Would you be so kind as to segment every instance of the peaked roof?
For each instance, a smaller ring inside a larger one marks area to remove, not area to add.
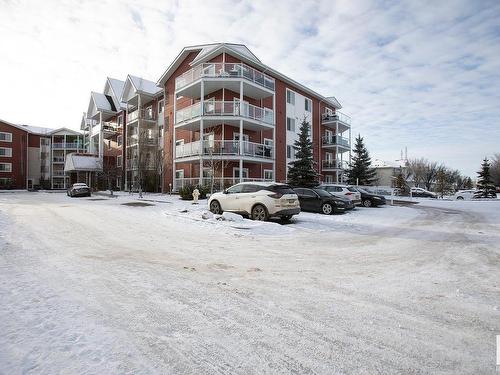
[[[27,132],[31,134],[41,135],[44,136],[48,136],[61,131],[65,131],[71,134],[77,135],[81,135],[81,133],[77,131],[65,127],[57,128],[58,129],[34,126],[22,124],[16,124],[0,119],[0,121],[6,124]]]
[[[71,153],[67,155],[64,170],[65,172],[78,171],[102,171],[102,165],[100,162],[99,158],[94,155],[84,154]]]
[[[208,61],[212,58],[225,52],[239,58],[249,65],[259,68],[273,76],[291,85],[298,87],[313,96],[329,104],[338,109],[343,108],[336,98],[332,96],[326,97],[316,92],[292,79],[264,64],[243,44],[223,43],[199,45],[185,47],[174,60],[166,70],[157,82],[157,86],[163,86],[168,79],[182,63],[189,53],[200,51],[190,64],[192,66]]]
[[[109,86],[113,95],[113,99],[117,108],[119,107],[123,109],[126,108],[126,104],[122,102],[121,103],[121,99],[125,83],[125,81],[123,81],[113,78],[107,77],[105,88],[104,87],[104,91],[105,93],[107,88],[109,84]]]

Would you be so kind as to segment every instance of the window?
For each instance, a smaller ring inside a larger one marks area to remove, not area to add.
[[[305,99],[305,111],[310,112],[312,111],[312,101],[310,99],[306,98]]]
[[[258,185],[250,184],[244,184],[242,188],[242,193],[254,193],[259,191],[263,189],[263,187]]]
[[[317,195],[313,190],[309,189],[302,189],[302,196],[312,198],[316,198],[317,196]]]
[[[0,147],[0,156],[7,157],[12,157],[12,148],[2,147]]]
[[[241,193],[244,185],[243,184],[239,184],[234,186],[233,186],[227,189],[227,193],[232,194],[237,193]]]
[[[287,129],[288,131],[292,131],[295,132],[295,119],[293,118],[287,117],[286,123]]]
[[[161,99],[158,103],[158,113],[160,116],[163,112],[164,106],[164,101],[162,100]]]
[[[117,167],[121,167],[122,165],[122,155],[118,155],[116,160],[117,164]]]
[[[177,179],[181,179],[184,178],[184,170],[182,169],[180,170],[176,170],[175,174],[175,178]]]
[[[234,169],[233,167],[233,178],[239,178],[240,176],[240,169],[235,167]],[[244,178],[248,178],[248,168],[243,168],[242,170],[241,177]]]
[[[0,141],[8,142],[12,142],[12,133],[2,132],[0,132]]]
[[[121,115],[120,114],[117,118],[117,127],[122,127],[123,125],[123,116]]]
[[[122,146],[123,138],[123,136],[122,135],[118,135],[117,138],[117,146]]]
[[[12,164],[10,163],[0,163],[0,172],[12,172]]]
[[[295,157],[295,151],[292,145],[287,145],[286,154],[287,154],[287,158],[292,159],[296,158]]]
[[[268,180],[273,181],[274,179],[273,174],[273,170],[264,170],[264,180]]]
[[[295,105],[295,93],[292,91],[287,89],[286,92],[286,97],[287,103],[294,105]]]

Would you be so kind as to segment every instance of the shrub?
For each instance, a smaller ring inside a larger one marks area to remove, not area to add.
[[[190,185],[186,185],[179,189],[179,194],[182,200],[193,200],[193,198],[192,194],[195,188],[197,188],[198,189],[200,194],[199,199],[206,199],[207,195],[210,191],[209,187],[205,186]]]

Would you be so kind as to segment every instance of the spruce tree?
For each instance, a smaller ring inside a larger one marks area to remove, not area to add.
[[[300,129],[299,138],[295,142],[293,147],[295,151],[295,159],[289,163],[288,177],[288,181],[292,186],[309,187],[313,187],[318,185],[318,175],[314,168],[315,163],[313,159],[313,147],[312,142],[309,136],[309,132],[310,124],[304,119],[301,124]]]
[[[481,165],[481,170],[477,172],[478,176],[477,185],[478,193],[477,191],[476,197],[483,198],[496,198],[496,189],[491,177],[489,160],[486,157]]]
[[[364,144],[363,139],[359,134],[355,141],[354,155],[351,160],[350,167],[347,171],[348,182],[353,185],[357,184],[362,185],[371,185],[376,179],[376,173],[375,169],[371,168],[371,159],[367,150]]]

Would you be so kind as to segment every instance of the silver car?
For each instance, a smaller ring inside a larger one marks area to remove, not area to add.
[[[362,201],[361,198],[361,194],[354,188],[346,185],[336,184],[323,184],[318,187],[329,192],[337,196],[349,199],[355,206],[361,205]]]

